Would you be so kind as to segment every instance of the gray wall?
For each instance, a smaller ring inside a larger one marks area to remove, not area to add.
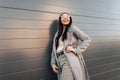
[[[64,11],[68,11],[72,14],[73,20],[73,25],[75,25],[85,32],[86,33],[92,38],[92,44],[84,54],[84,56],[91,80],[120,80],[120,76],[119,78],[120,72],[120,53],[120,42],[120,9],[120,1],[118,0],[0,0],[0,80],[56,80],[56,76],[55,75],[52,71],[49,63],[50,61],[50,57],[52,42],[53,35],[56,30],[57,26],[57,21],[59,14],[60,13]]]

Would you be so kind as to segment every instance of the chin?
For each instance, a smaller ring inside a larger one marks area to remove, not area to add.
[[[65,26],[69,24],[70,23],[66,23],[62,25],[66,25]]]

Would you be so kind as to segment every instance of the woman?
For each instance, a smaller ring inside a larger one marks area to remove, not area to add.
[[[59,28],[57,32],[55,34],[53,41],[53,48],[51,56],[51,66],[53,70],[58,76],[58,80],[89,80],[89,77],[85,64],[82,54],[86,50],[89,45],[91,41],[91,39],[84,33],[76,27],[74,26],[72,26],[72,20],[71,15],[67,12],[65,12],[61,14],[59,18]]]

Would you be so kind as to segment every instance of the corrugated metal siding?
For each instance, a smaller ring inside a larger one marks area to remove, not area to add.
[[[120,79],[119,74],[120,76],[120,53],[120,49],[119,51],[120,45],[120,22],[120,14],[119,16],[120,1],[118,0],[63,0],[0,0],[0,80],[56,80],[56,76],[55,75],[52,71],[50,67],[50,55],[53,35],[57,27],[57,20],[59,16],[59,12],[60,13],[64,11],[68,11],[72,14],[73,20],[73,25],[75,25],[78,27],[86,33],[92,38],[92,43],[84,55],[86,63],[91,79],[92,80],[118,80]]]

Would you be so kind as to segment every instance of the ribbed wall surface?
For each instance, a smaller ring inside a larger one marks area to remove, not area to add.
[[[84,56],[86,63],[91,79],[92,80],[120,80],[120,76],[119,78],[120,72],[120,42],[120,9],[120,1],[118,0],[0,0],[0,80],[56,80],[56,76],[55,75],[52,71],[50,67],[50,55],[51,51],[53,34],[54,34],[58,25],[57,22],[60,13],[64,11],[68,11],[72,14],[73,20],[73,24],[82,30],[90,36],[92,40],[92,42],[90,46],[86,52],[85,52]]]

